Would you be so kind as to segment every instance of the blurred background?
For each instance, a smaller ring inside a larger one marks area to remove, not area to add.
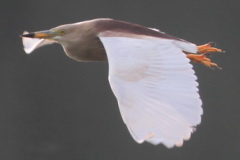
[[[20,1],[8,0],[0,0],[0,44],[1,48],[0,57],[0,159],[5,160],[94,160],[98,159],[131,160],[224,160],[228,159],[233,160],[240,159],[240,88],[239,84],[240,78],[240,65],[239,61],[240,55],[240,7],[239,0],[153,0],[70,0],[66,1],[54,0],[49,1],[29,0]],[[204,114],[201,123],[189,141],[185,142],[182,148],[168,149],[162,145],[154,146],[148,143],[138,144],[133,140],[121,118],[116,100],[110,88],[108,81],[108,63],[80,63],[67,58],[60,45],[52,45],[41,48],[29,55],[24,54],[21,40],[19,36],[24,30],[31,31],[45,30],[62,24],[71,23],[102,17],[124,20],[154,28],[158,28],[163,31],[200,45],[214,40],[226,53],[214,55],[213,61],[218,63],[222,70],[212,70],[202,65],[194,64],[199,83],[200,93],[203,103]]]

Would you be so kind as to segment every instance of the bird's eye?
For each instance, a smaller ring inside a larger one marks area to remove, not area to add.
[[[58,32],[62,35],[66,34],[66,30],[61,30]]]

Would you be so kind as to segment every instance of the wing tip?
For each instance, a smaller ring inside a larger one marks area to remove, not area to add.
[[[176,147],[182,147],[185,141],[188,141],[191,137],[192,133],[196,131],[196,128],[194,127],[190,127],[189,129],[184,136],[178,138],[174,140],[169,137],[168,138],[164,138],[158,139],[160,138],[155,138],[155,135],[152,133],[146,134],[148,135],[144,138],[141,138],[133,137],[136,142],[140,144],[144,142],[146,142],[150,143],[154,145],[159,145],[161,144],[170,149]]]

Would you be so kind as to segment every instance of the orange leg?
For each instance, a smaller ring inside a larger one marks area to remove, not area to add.
[[[197,63],[201,63],[210,68],[215,68],[215,67],[219,69],[222,69],[215,63],[211,62],[211,59],[210,59],[205,56],[212,52],[223,52],[222,50],[211,46],[215,43],[211,42],[203,45],[201,45],[197,47],[198,49],[198,53],[200,54],[187,54],[187,57],[192,61]]]

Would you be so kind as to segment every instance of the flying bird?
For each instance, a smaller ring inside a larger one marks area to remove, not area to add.
[[[158,30],[127,22],[105,18],[91,20],[70,24],[62,25],[48,30],[29,33],[25,31],[21,36],[25,52],[29,54],[36,49],[42,46],[54,43],[61,44],[67,56],[79,62],[90,61],[108,61],[109,65],[109,80],[111,88],[116,97],[123,120],[134,140],[139,143],[146,141],[155,145],[162,143],[169,148],[176,146],[182,146],[184,140],[188,140],[198,124],[200,124],[203,111],[201,106],[202,102],[199,95],[197,79],[190,63],[190,61],[201,63],[211,68],[219,66],[206,56],[212,52],[221,52],[223,50],[213,47],[213,42],[198,46],[185,40],[172,36]]]

